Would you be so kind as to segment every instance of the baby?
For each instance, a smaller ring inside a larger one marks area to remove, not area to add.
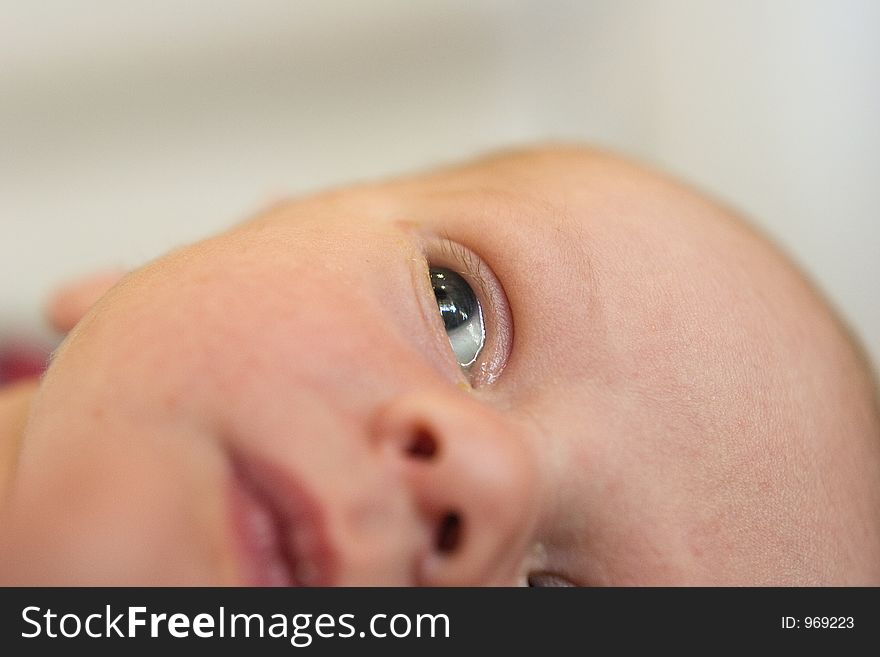
[[[50,310],[55,326],[71,330],[38,386],[22,384],[0,396],[4,499],[0,544],[0,581],[5,584],[201,585],[880,585],[880,420],[876,388],[864,356],[820,295],[776,248],[735,216],[679,184],[603,153],[575,148],[543,148],[494,156],[465,166],[379,184],[361,185],[282,204],[217,237],[179,249],[120,279],[93,278],[58,295]]]

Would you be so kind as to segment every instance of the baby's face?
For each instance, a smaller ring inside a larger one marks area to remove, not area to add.
[[[8,582],[112,584],[240,584],[451,585],[867,583],[880,580],[876,412],[868,376],[835,320],[797,273],[766,243],[719,208],[673,183],[611,158],[587,152],[546,150],[509,155],[430,175],[335,192],[283,205],[215,238],[176,251],[128,276],[99,301],[65,341],[42,382],[23,441],[9,503],[2,578]]]

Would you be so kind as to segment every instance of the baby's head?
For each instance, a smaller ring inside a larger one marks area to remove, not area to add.
[[[511,153],[427,175],[339,190],[281,205],[217,237],[182,248],[126,276],[94,305],[58,350],[35,398],[8,497],[2,579],[15,583],[444,585],[449,584],[880,584],[880,426],[875,388],[865,360],[821,297],[774,247],[740,220],[679,184],[603,154],[573,148]]]

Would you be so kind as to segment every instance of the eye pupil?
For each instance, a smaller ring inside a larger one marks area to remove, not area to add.
[[[451,270],[440,267],[431,267],[429,272],[432,286],[444,326],[453,350],[460,365],[465,368],[474,362],[483,346],[485,335],[481,306],[473,290],[462,276]]]
[[[431,275],[432,286],[446,331],[451,331],[465,324],[474,313],[476,304],[476,299],[470,288],[461,276],[450,270],[439,268],[431,268]]]

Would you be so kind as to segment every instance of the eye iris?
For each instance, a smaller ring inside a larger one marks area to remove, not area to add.
[[[485,335],[481,308],[475,294],[470,286],[460,275],[449,269],[438,267],[431,267],[430,274],[432,286],[448,337],[460,365],[467,366],[473,363],[482,348]]]

